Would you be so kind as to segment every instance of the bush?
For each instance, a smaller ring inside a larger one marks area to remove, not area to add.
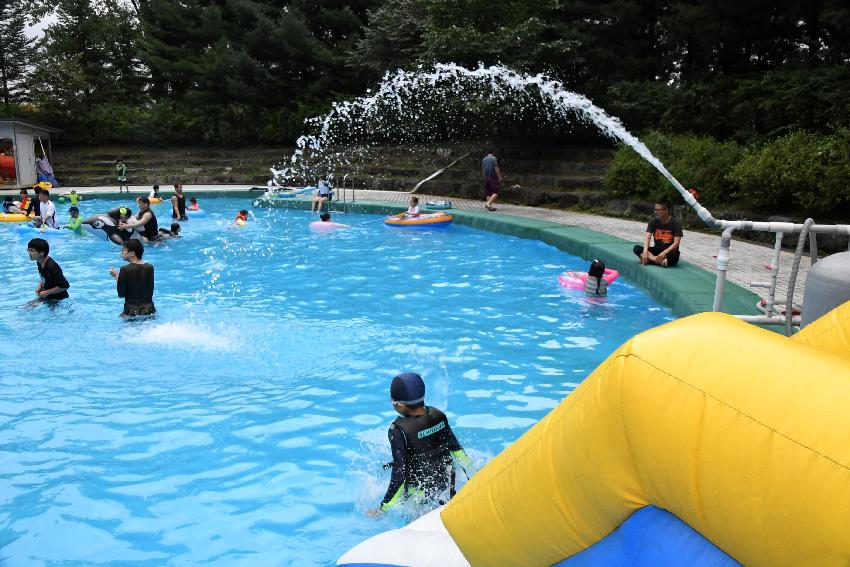
[[[740,187],[740,196],[756,206],[784,210],[793,210],[799,214],[834,213],[847,209],[850,204],[850,129],[841,129],[830,135],[822,135],[805,132],[797,132],[783,136],[764,145],[748,149],[745,156],[731,171],[729,178]]]
[[[696,187],[703,205],[728,204],[734,197],[736,188],[728,182],[727,175],[743,154],[742,148],[733,141],[721,142],[707,136],[671,135],[651,131],[642,141],[665,166],[671,174],[687,188]],[[615,153],[613,164],[606,177],[605,186],[614,196],[651,200],[662,194],[675,202],[680,198],[675,188],[650,164],[628,146],[621,145]]]

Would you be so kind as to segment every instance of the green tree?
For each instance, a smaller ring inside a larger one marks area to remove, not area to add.
[[[11,104],[23,102],[27,97],[26,81],[28,73],[28,66],[32,59],[32,40],[25,36],[26,16],[23,4],[17,1],[7,0],[0,0],[0,47],[0,87],[2,91],[5,114],[11,115]]]

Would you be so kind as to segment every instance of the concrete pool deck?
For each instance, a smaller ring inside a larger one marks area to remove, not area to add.
[[[451,212],[458,222],[486,230],[541,240],[572,254],[588,259],[599,256],[610,267],[615,267],[627,278],[649,291],[659,301],[671,307],[677,315],[682,316],[711,309],[715,279],[716,255],[719,248],[719,232],[705,233],[685,229],[682,244],[680,265],[673,269],[639,266],[631,250],[633,245],[642,242],[646,222],[578,212],[499,203],[495,212],[486,211],[483,201],[457,198],[451,198],[453,205]],[[771,262],[772,247],[736,240],[732,244],[723,311],[740,314],[758,314],[754,305],[765,289],[752,288],[750,282],[769,280],[770,272],[764,267]],[[400,211],[406,207],[410,194],[406,192],[346,189],[347,210],[379,213]],[[259,196],[260,192],[245,185],[184,185],[185,193],[232,194],[242,193]],[[783,250],[780,256],[780,276],[777,288],[777,299],[784,299],[787,289],[787,281],[794,254]],[[108,187],[64,187],[58,190],[64,193],[74,189],[81,195],[118,196],[114,186]],[[810,266],[808,256],[803,256],[795,289],[795,303],[802,303],[805,280]],[[309,208],[309,198],[275,200],[275,206]],[[147,195],[151,187],[130,186],[131,196]],[[442,198],[418,192],[421,203]],[[332,211],[341,212],[343,202],[332,201]],[[171,196],[170,186],[163,186],[163,194]]]

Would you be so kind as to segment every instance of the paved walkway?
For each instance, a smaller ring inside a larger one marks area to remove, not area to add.
[[[498,203],[496,211],[489,214],[531,218],[569,225],[583,227],[640,243],[645,230],[645,222],[603,216],[577,212]],[[765,267],[772,259],[772,247],[737,240],[732,243],[731,258],[727,274],[729,280],[762,296],[768,291],[764,288],[753,288],[750,284],[754,281],[770,281],[770,272]],[[716,268],[715,256],[719,250],[720,232],[706,233],[685,230],[680,253],[683,259],[710,272],[714,272]],[[347,189],[345,198],[361,201],[379,201],[403,204],[408,202],[410,193],[404,192]],[[777,299],[783,300],[787,291],[793,256],[791,252],[783,251],[781,255]],[[250,188],[244,185],[185,185],[186,192],[213,192],[246,191]],[[795,303],[802,303],[804,285],[810,264],[807,256],[802,260],[795,288]],[[485,212],[483,201],[451,198],[454,207],[458,209]],[[67,187],[60,190],[65,193],[75,188],[79,194],[115,193],[115,187]],[[147,194],[151,188],[131,186],[131,191],[134,195]],[[417,193],[423,203],[431,199],[443,199],[424,193]],[[170,187],[163,186],[164,193],[170,195]]]

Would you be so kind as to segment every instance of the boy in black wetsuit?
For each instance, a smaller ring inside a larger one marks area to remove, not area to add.
[[[154,267],[150,264],[141,262],[144,251],[144,245],[138,240],[126,240],[123,245],[120,256],[129,263],[121,267],[120,272],[114,268],[110,268],[110,274],[116,279],[118,296],[125,299],[122,317],[133,317],[154,315],[156,310],[152,300],[154,291]]]
[[[402,415],[391,424],[388,434],[393,458],[390,484],[378,510],[369,510],[369,515],[375,516],[395,506],[402,498],[413,495],[444,504],[453,495],[455,477],[452,458],[456,458],[464,469],[468,469],[472,462],[454,435],[443,412],[436,408],[424,406],[425,386],[420,375],[413,373],[404,373],[393,378],[390,390],[393,408]]]
[[[49,244],[45,239],[35,238],[28,243],[27,251],[31,260],[36,262],[40,278],[40,282],[35,291],[39,299],[45,301],[58,301],[69,297],[67,290],[70,286],[62,271],[61,267],[49,256]]]

